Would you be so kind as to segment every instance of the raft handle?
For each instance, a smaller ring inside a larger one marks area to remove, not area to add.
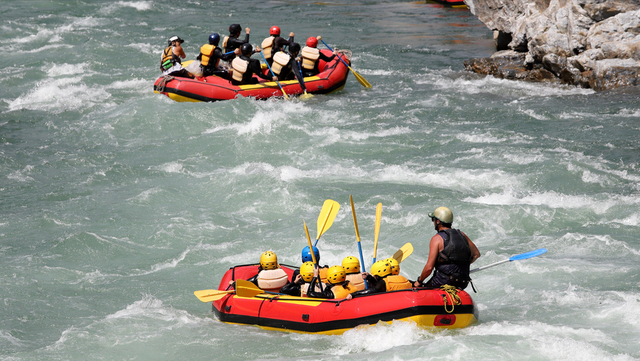
[[[302,320],[305,321],[309,321],[310,315],[308,314],[302,314]]]

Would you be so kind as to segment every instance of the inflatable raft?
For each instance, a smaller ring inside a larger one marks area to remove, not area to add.
[[[269,82],[254,75],[254,78],[259,79],[260,84],[232,85],[230,81],[216,76],[200,77],[195,79],[161,76],[154,82],[154,92],[163,94],[178,102],[209,102],[234,99],[238,97],[252,97],[258,99],[264,99],[273,97],[284,96],[277,82]],[[337,56],[328,63],[321,60],[319,66],[320,73],[315,76],[303,78],[308,94],[327,94],[342,89],[346,82],[349,70]],[[279,81],[287,95],[301,95],[303,91],[297,80]],[[350,64],[350,51],[345,51],[338,53],[346,62]],[[330,50],[322,49],[326,56],[332,56]],[[264,69],[266,75],[270,69]]]
[[[263,329],[305,333],[332,334],[341,334],[348,330],[361,325],[371,325],[380,322],[411,321],[422,327],[447,328],[462,328],[477,322],[476,307],[469,294],[461,290],[451,293],[438,289],[417,288],[360,296],[352,299],[330,300],[297,297],[279,294],[261,293],[246,297],[241,296],[240,288],[234,294],[232,290],[227,291],[230,281],[246,280],[258,273],[258,265],[244,265],[230,268],[221,280],[218,293],[230,292],[212,302],[213,311],[219,320],[226,323],[255,325]],[[291,279],[294,269],[290,266],[281,266]]]

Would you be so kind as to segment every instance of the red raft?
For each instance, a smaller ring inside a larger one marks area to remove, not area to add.
[[[219,320],[226,323],[255,325],[264,329],[304,333],[329,334],[341,334],[348,330],[361,325],[371,325],[380,322],[409,321],[423,327],[444,328],[462,328],[477,322],[477,310],[473,301],[467,292],[458,290],[452,294],[440,289],[413,288],[406,290],[386,292],[356,297],[351,300],[328,300],[298,297],[279,294],[262,293],[251,297],[241,297],[233,293],[228,294],[212,303],[213,311]],[[249,278],[258,273],[258,265],[244,265],[230,268],[225,274],[220,283],[219,290],[226,290],[230,281]],[[291,279],[293,268],[289,266],[282,266]]]
[[[277,82],[266,81],[254,75],[261,83],[233,86],[230,81],[216,76],[201,77],[194,79],[175,77],[159,77],[154,84],[154,92],[166,95],[173,100],[180,102],[209,102],[234,99],[240,97],[252,97],[258,99],[265,99],[273,97],[284,96]],[[342,89],[346,82],[348,74],[348,67],[336,56],[333,60],[327,63],[321,60],[319,66],[320,71],[319,75],[303,78],[308,94],[327,94]],[[297,80],[279,81],[287,95],[301,95],[303,91]],[[341,57],[350,64],[350,51],[340,52]],[[332,54],[329,50],[321,49],[328,57]],[[265,75],[270,71],[266,68]]]

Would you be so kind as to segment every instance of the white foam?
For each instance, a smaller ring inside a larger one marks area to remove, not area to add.
[[[87,70],[90,65],[87,61],[79,64],[68,64],[66,63],[62,64],[48,63],[40,69],[45,72],[46,72],[49,77],[54,77],[70,75],[76,75],[86,74]]]
[[[98,104],[105,105],[105,100],[112,96],[102,88],[93,88],[81,83],[82,77],[77,76],[55,79],[49,79],[38,83],[34,89],[12,101],[8,100],[8,107],[10,111],[25,110],[39,110],[57,113],[66,111],[79,110],[90,108]]]
[[[125,8],[132,8],[138,11],[146,11],[152,9],[153,1],[119,1],[117,2],[111,3],[100,10],[100,12],[106,14],[110,14],[120,9]]]
[[[34,179],[28,175],[34,168],[35,167],[31,165],[26,165],[22,170],[18,170],[11,172],[8,176],[7,174],[7,178],[21,182],[27,182],[34,181]]]
[[[186,249],[177,257],[168,261],[159,263],[152,265],[150,270],[144,271],[135,272],[130,276],[137,276],[146,275],[158,272],[166,269],[175,268],[179,263],[185,259],[187,254],[192,250]]]
[[[335,340],[335,346],[330,352],[336,355],[355,354],[365,352],[382,352],[397,347],[411,345],[426,339],[435,337],[427,329],[421,328],[411,321],[394,321],[390,325],[384,322],[379,322],[375,325],[362,326],[346,331],[343,336]]]

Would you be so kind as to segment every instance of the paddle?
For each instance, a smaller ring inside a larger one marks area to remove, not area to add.
[[[336,53],[336,55],[348,68],[354,75],[361,85],[362,85],[366,88],[370,88],[372,87],[370,83],[354,70],[344,61],[340,55]],[[333,52],[333,49],[326,44],[326,42],[319,37],[318,37],[327,48]]]
[[[350,195],[350,203],[351,205],[354,224],[358,247],[360,256],[361,264],[361,270],[366,270],[366,268],[364,264],[364,260],[362,250],[360,237],[357,222],[355,209],[353,201],[352,195]],[[368,287],[366,280],[364,281],[366,290]]]
[[[330,228],[338,212],[340,207],[339,203],[330,199],[326,199],[324,203],[318,218],[317,225],[317,236],[315,241],[314,246],[316,246],[321,236],[324,232]],[[312,249],[309,250],[313,251]]]
[[[300,96],[300,99],[305,100],[309,99],[314,96],[313,95],[307,93],[306,86],[304,82],[304,76],[302,72],[302,68],[300,62],[298,62],[298,64],[300,72],[300,76],[299,80],[304,90],[304,94]]]
[[[310,251],[314,265],[314,266],[317,270],[318,266],[317,259],[316,259],[314,250],[313,249],[310,238],[308,229],[305,221],[303,220],[304,227]],[[322,281],[319,282],[321,292],[323,292],[323,290]],[[320,277],[319,275],[317,276]],[[319,273],[319,269],[318,272]]]
[[[411,243],[407,243],[401,247],[392,257],[398,261],[398,263],[400,263],[413,253],[413,247]]]
[[[495,266],[505,263],[518,260],[522,260],[532,258],[538,256],[547,252],[547,249],[541,248],[536,250],[528,252],[513,256],[508,259],[504,260],[491,264],[471,270],[469,273],[471,273],[479,271]]]
[[[216,301],[223,298],[227,295],[235,292],[235,290],[230,290],[226,291],[220,290],[214,290],[211,289],[207,290],[194,291],[194,295],[202,302],[209,302]]]
[[[380,227],[381,215],[382,207],[381,203],[378,203],[376,209],[375,231],[374,240],[373,262],[371,263],[376,263],[377,247],[378,239]]]
[[[276,81],[282,92],[285,98],[285,99],[289,100],[289,98],[277,78],[276,79]],[[276,77],[272,70],[269,64],[261,51],[260,53],[268,67],[273,77]]]
[[[238,279],[235,286],[236,290],[236,295],[242,297],[253,297],[259,294],[266,293],[265,291],[261,289],[251,282],[242,279]]]

